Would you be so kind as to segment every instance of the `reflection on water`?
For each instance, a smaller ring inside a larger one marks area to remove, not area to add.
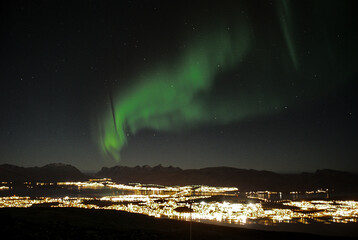
[[[170,187],[152,184],[143,184],[135,183],[126,185],[124,184],[117,184],[112,182],[107,179],[104,181],[100,179],[96,179],[97,181],[91,180],[87,182],[63,182],[53,183],[31,182],[24,182],[24,184],[14,184],[6,182],[2,182],[3,186],[0,186],[0,196],[18,196],[41,197],[55,197],[53,198],[69,196],[70,197],[85,197],[100,198],[106,196],[131,195],[157,195],[188,194],[189,191],[193,196],[197,195],[202,196],[211,196],[221,194],[227,192],[238,191],[238,188],[228,187],[191,186],[179,187]]]

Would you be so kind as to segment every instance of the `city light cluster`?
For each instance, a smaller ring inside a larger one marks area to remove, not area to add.
[[[165,186],[153,184],[146,184],[134,183],[126,185],[127,184],[118,184],[113,182],[108,177],[103,179],[91,179],[85,182],[58,182],[57,185],[76,186],[82,188],[96,188],[107,187],[114,188],[122,190],[145,191],[157,191],[176,192],[187,193],[192,191],[200,193],[220,193],[238,191],[238,188],[234,187],[215,187],[199,185],[189,186]]]
[[[168,187],[161,186],[136,184],[130,185],[116,184],[107,179],[104,181],[72,182],[57,183],[60,185],[95,188],[102,187],[116,188],[126,190],[133,190],[131,194],[127,194],[112,196],[107,196],[99,198],[87,197],[64,197],[60,198],[42,197],[33,198],[13,196],[0,198],[0,208],[9,207],[19,207],[23,208],[32,207],[69,207],[93,209],[100,209],[117,210],[143,214],[156,217],[163,217],[172,219],[202,221],[203,220],[240,224],[250,224],[255,223],[267,225],[281,223],[302,223],[307,224],[312,222],[333,223],[340,223],[357,222],[358,218],[358,201],[309,200],[286,200],[272,201],[265,198],[265,195],[280,194],[275,192],[252,192],[246,193],[247,198],[240,198],[236,188],[226,188],[203,186]],[[220,195],[217,199],[212,197]],[[226,196],[228,199],[221,199]]]

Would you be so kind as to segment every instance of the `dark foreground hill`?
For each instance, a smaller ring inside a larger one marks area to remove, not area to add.
[[[28,168],[7,164],[0,165],[0,182],[12,182],[14,183],[28,181],[48,182],[67,181],[83,181],[89,178],[86,176],[73,166],[65,164],[59,163],[52,163],[54,164],[49,164],[42,167],[28,167]]]
[[[4,209],[0,209],[0,236],[6,236],[6,239],[54,239],[123,239],[154,240],[165,239],[180,240],[189,239],[190,222],[184,222],[166,219],[157,219],[142,215],[110,210],[92,210],[69,208],[29,208],[25,209],[9,208]],[[273,232],[203,224],[199,223],[192,223],[192,239],[201,240],[216,239],[214,240],[227,239],[255,240],[258,239],[313,239],[317,240],[324,239],[351,239],[342,237],[338,238],[300,233],[278,232]]]
[[[313,173],[289,174],[280,174],[268,171],[264,171],[250,170],[226,167],[216,167],[197,169],[188,169],[184,170],[179,168],[171,167],[164,167],[159,165],[155,167],[145,166],[130,167],[118,166],[107,168],[105,167],[96,174],[100,177],[108,177],[118,182],[125,183],[147,183],[165,185],[191,185],[200,184],[212,186],[231,186],[238,187],[240,191],[264,190],[281,191],[307,190],[328,189],[339,191],[358,191],[358,175],[352,173],[330,170],[318,170]]]

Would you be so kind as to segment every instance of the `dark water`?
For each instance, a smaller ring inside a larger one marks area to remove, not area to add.
[[[55,185],[47,186],[32,186],[33,188],[24,185],[20,186],[13,186],[8,190],[0,190],[0,197],[10,196],[14,196],[14,195],[18,196],[39,197],[46,197],[59,198],[68,196],[69,197],[79,197],[100,198],[106,196],[122,195],[131,194],[135,194],[135,192],[133,191],[122,190],[114,188],[105,187],[101,188],[82,188],[75,186],[59,186]]]
[[[64,185],[55,185],[47,185],[43,186],[39,185],[9,185],[10,189],[6,190],[0,190],[0,197],[12,196],[45,197],[59,198],[68,196],[69,197],[77,197],[100,198],[105,196],[128,195],[134,195],[167,194],[172,194],[173,192],[163,190],[159,191],[129,190],[118,189],[105,186],[103,187],[93,188]],[[241,193],[235,195],[240,198],[245,198],[248,196],[254,198],[266,199],[271,201],[290,200],[306,200],[323,199],[321,200],[340,199],[345,200],[349,195],[348,199],[353,200],[358,200],[358,194],[346,193],[330,192],[328,193],[317,193],[311,194],[299,193],[295,194],[283,193],[272,194],[264,193],[251,194]],[[211,196],[219,195],[216,193],[197,193],[192,195]]]
[[[337,196],[337,193],[333,192],[329,192],[325,193],[314,193],[310,194],[304,193],[296,193],[292,194],[288,193],[268,193],[248,194],[253,197],[257,197],[273,201],[288,200],[293,200],[291,201],[306,199],[304,200],[317,199],[328,199],[332,197],[333,196]]]

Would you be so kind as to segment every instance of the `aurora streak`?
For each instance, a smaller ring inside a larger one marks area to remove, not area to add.
[[[200,94],[209,91],[219,71],[224,71],[231,68],[244,58],[250,46],[250,35],[246,27],[241,27],[235,34],[225,31],[217,32],[193,44],[183,55],[180,61],[170,64],[164,64],[155,70],[143,75],[129,91],[118,95],[113,101],[113,106],[102,120],[99,128],[100,144],[103,151],[118,160],[120,156],[119,151],[127,143],[127,134],[133,134],[142,129],[152,129],[160,131],[175,131],[181,129],[190,128],[203,123],[209,123],[212,113],[206,101],[200,98]],[[232,120],[233,116],[227,115],[217,115],[216,122],[221,123]]]

